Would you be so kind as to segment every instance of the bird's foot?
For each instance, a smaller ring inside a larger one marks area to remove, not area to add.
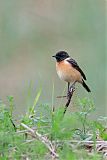
[[[68,91],[67,94],[67,99],[69,99],[72,94],[75,90],[75,85],[71,85],[71,86]]]
[[[71,94],[74,90],[75,92],[75,85],[71,85],[69,91]]]

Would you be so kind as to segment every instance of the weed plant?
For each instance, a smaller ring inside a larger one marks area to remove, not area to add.
[[[0,105],[0,160],[23,160],[27,159],[32,160],[36,159],[39,160],[45,160],[55,158],[53,159],[68,160],[84,160],[82,159],[89,160],[101,160],[105,157],[103,153],[99,154],[96,149],[96,145],[98,138],[102,141],[106,142],[107,138],[107,129],[106,131],[107,123],[107,117],[101,117],[97,120],[93,120],[89,118],[89,115],[93,113],[94,115],[95,107],[92,101],[86,98],[80,99],[79,98],[77,106],[78,110],[77,112],[68,112],[63,116],[64,107],[62,106],[58,108],[53,111],[50,105],[44,104],[38,105],[38,101],[41,93],[40,89],[37,95],[32,106],[30,106],[26,114],[17,121],[13,120],[14,99],[11,95],[8,98],[9,103],[7,107],[1,100]],[[52,154],[54,153],[50,151],[48,143],[50,142],[54,149],[54,152],[58,155],[56,156]],[[88,144],[84,145],[84,141],[88,143],[88,141],[92,141],[94,146],[88,146]],[[29,127],[26,129],[24,125]],[[29,128],[31,129],[31,133],[29,129]],[[38,136],[39,133],[39,138]]]

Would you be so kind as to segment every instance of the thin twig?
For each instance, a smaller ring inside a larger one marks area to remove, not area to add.
[[[50,141],[45,137],[44,137],[39,133],[36,131],[35,131],[31,128],[26,125],[27,124],[21,123],[21,127],[22,126],[30,132],[34,138],[37,138],[47,147],[54,157],[58,158],[59,156],[55,151],[55,150],[51,142],[52,141]]]
[[[71,88],[71,91],[69,93],[68,100],[65,106],[64,113],[62,114],[65,114],[69,105],[71,101],[71,99],[75,90],[75,88]]]
[[[67,142],[68,143],[69,142],[69,143],[80,143],[80,144],[83,143],[83,144],[93,144],[95,142],[91,140],[57,140],[57,141],[55,141],[57,143]],[[107,145],[107,141],[104,141],[104,140],[98,140],[96,141],[96,144],[104,144]],[[54,142],[54,141],[53,141]]]
[[[68,96],[58,96],[55,98],[66,98]]]

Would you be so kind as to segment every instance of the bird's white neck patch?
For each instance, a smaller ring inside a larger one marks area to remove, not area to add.
[[[64,60],[70,60],[70,57],[69,57]]]
[[[66,60],[70,60],[70,57],[69,57],[65,59],[64,62],[64,63],[68,64],[69,62]]]

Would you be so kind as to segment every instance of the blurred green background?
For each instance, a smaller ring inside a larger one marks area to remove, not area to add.
[[[80,86],[77,85],[77,89],[73,99],[72,105],[76,106],[75,102],[78,97],[82,97],[87,96],[94,100],[96,107],[96,115],[106,115],[107,112],[106,107],[106,91],[105,82],[106,77],[105,40],[105,0],[37,0],[1,0],[0,3],[0,97],[3,101],[7,101],[6,95],[13,95],[15,99],[15,114],[19,115],[25,112],[27,108],[32,102],[39,88],[42,87],[42,94],[39,102],[51,104],[52,102],[52,89],[54,83],[54,105],[58,105],[66,101],[64,100],[61,102],[61,99],[56,99],[56,95],[61,95],[65,87],[65,83],[60,81],[56,74],[55,67],[55,61],[51,58],[57,51],[61,50],[65,50],[75,59],[81,67],[85,73],[87,77],[87,83],[90,87],[92,91],[90,95]]]

